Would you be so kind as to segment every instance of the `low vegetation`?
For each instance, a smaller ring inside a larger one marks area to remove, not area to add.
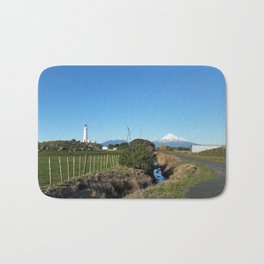
[[[136,139],[131,142],[127,148],[123,149],[123,150],[120,155],[120,164],[125,166],[144,170],[148,173],[152,173],[151,172],[153,165],[154,154],[155,146],[153,143],[147,140],[141,139]]]
[[[190,151],[190,148],[184,147],[172,147],[164,145],[162,145],[157,149],[160,151],[173,151],[182,152],[186,152]]]
[[[52,141],[44,142],[39,142],[38,145],[38,151],[41,152],[65,152],[70,153],[80,151],[98,151],[102,149],[102,145],[101,144],[93,143],[83,143],[83,142],[73,139],[69,141],[63,140]]]
[[[146,174],[143,170],[129,168],[118,168],[120,169],[110,170],[106,171],[97,173],[94,175],[87,175],[83,177],[64,182],[55,186],[49,187],[43,190],[44,193],[49,196],[59,198],[121,198],[125,196],[138,190],[146,188],[154,184],[152,177]]]
[[[204,151],[197,153],[193,153],[187,154],[190,156],[201,159],[213,161],[224,163],[226,162],[226,149],[225,147],[222,147],[218,148]]]
[[[117,150],[127,149],[129,147],[128,143],[121,143],[119,144],[110,144],[108,145],[108,149],[112,150],[113,149],[119,149]]]

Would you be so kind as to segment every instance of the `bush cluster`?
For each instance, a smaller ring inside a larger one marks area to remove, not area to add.
[[[125,166],[145,170],[148,174],[151,170],[153,165],[153,154],[155,149],[155,145],[151,142],[147,140],[141,139],[135,139],[129,144],[127,148],[123,150],[120,156],[120,164],[125,165]]]

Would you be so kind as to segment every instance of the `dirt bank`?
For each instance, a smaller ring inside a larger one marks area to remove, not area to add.
[[[162,168],[163,174],[166,178],[171,180],[180,179],[191,173],[195,174],[197,170],[197,166],[193,164],[187,163],[187,164],[183,162],[183,160],[178,157],[174,155],[159,152],[157,153],[156,154],[156,158],[158,165]]]
[[[121,198],[125,196],[138,190],[146,188],[154,184],[151,176],[145,174],[143,170],[129,168],[129,169],[110,170],[104,172],[100,172],[95,175],[83,177],[75,180],[68,181],[52,187],[47,188],[44,193],[49,196],[59,198]]]
[[[137,199],[148,198],[180,198],[184,197],[186,191],[191,184],[196,181],[196,176],[199,176],[199,170],[197,166],[193,164],[188,164],[184,163],[181,159],[173,155],[157,152],[155,157],[158,164],[162,169],[164,175],[167,179],[167,181],[156,185],[150,186],[145,189],[141,189],[127,195],[125,198],[133,198]],[[188,180],[192,177],[192,181]]]

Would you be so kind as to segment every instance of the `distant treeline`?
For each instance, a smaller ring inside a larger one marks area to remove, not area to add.
[[[51,151],[60,152],[66,152],[87,151],[97,151],[102,150],[103,145],[101,144],[89,142],[85,143],[74,139],[70,140],[59,140],[53,141],[39,142],[38,145],[38,151],[41,152],[47,152]],[[157,148],[156,149],[156,150],[165,151],[189,151],[190,149],[191,148],[181,147],[172,147],[163,145]],[[121,143],[119,144],[109,144],[108,147],[109,150],[117,149],[118,150],[124,150],[130,147],[128,143]],[[134,139],[130,144],[134,141],[140,139]]]
[[[129,144],[128,146],[128,143],[123,143],[119,144],[110,144],[108,145],[108,149],[114,149],[115,148],[120,149],[124,149],[128,148]]]
[[[174,150],[179,151],[190,151],[190,148],[184,147],[172,147],[163,145],[158,148],[157,149],[157,150],[164,151],[176,151]]]
[[[43,142],[39,142],[38,145],[38,151],[41,152],[53,151],[62,152],[67,152],[86,151],[98,151],[102,149],[102,145],[101,144],[93,143],[88,143],[90,142],[84,143],[80,141],[75,141],[77,140],[73,139],[69,141],[63,140],[51,141]]]

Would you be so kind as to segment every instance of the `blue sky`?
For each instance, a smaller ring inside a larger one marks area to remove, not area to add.
[[[71,139],[82,140],[83,124],[88,123],[88,139],[99,142],[103,142],[110,139],[127,139],[127,126],[131,131],[131,139],[142,138],[153,140],[170,133],[189,140],[194,143],[207,144],[225,144],[226,114],[226,91],[224,77],[220,71],[212,67],[196,66],[59,66],[46,69],[41,75],[39,81],[39,141]]]

